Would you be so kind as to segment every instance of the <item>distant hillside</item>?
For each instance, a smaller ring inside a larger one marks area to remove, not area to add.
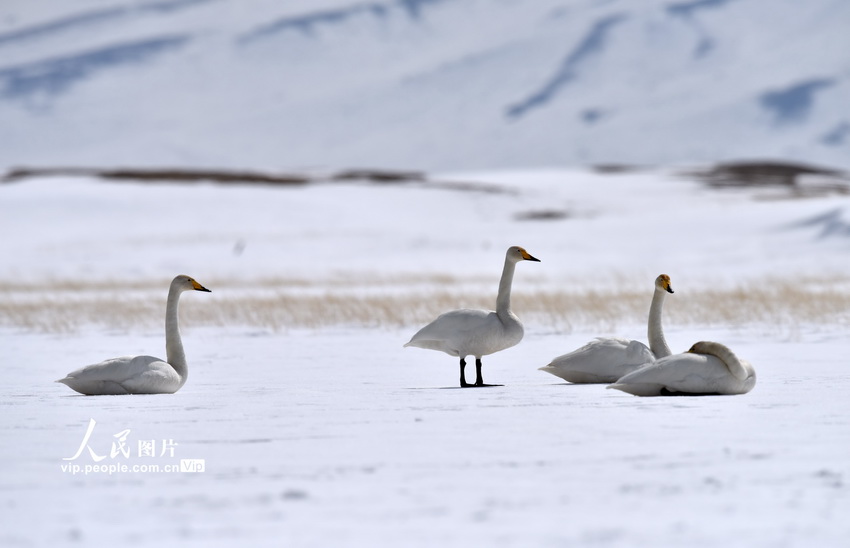
[[[291,0],[287,1],[161,0],[15,1],[0,5],[0,170],[23,165],[158,165],[310,169],[357,166],[431,171],[537,166],[608,164],[701,164],[742,159],[797,161],[850,169],[850,3],[843,0],[714,0],[672,1],[525,0]]]

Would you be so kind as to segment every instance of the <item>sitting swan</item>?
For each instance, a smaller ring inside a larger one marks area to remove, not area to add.
[[[167,300],[166,315],[166,346],[167,362],[151,356],[129,356],[114,358],[73,371],[64,378],[56,381],[65,384],[77,392],[88,395],[155,394],[164,393],[173,393],[180,389],[187,380],[188,369],[178,326],[178,301],[181,293],[188,290],[211,292],[189,276],[179,275],[171,282]]]
[[[539,369],[574,383],[612,383],[645,364],[671,354],[663,333],[661,322],[661,313],[666,293],[673,293],[670,277],[663,273],[656,278],[654,294],[651,303],[648,322],[648,332],[649,348],[639,341],[616,338],[597,338],[579,349],[553,359],[551,363]]]
[[[732,395],[748,393],[755,386],[756,374],[752,364],[738,358],[727,346],[714,342],[702,341],[696,343],[686,353],[668,356],[626,375],[615,383],[606,387],[617,389],[639,396],[704,395]]]
[[[499,286],[495,312],[481,310],[463,309],[446,312],[418,331],[404,347],[411,346],[441,351],[460,358],[460,387],[486,386],[483,381],[481,357],[517,345],[523,337],[524,332],[522,324],[517,316],[510,310],[510,293],[516,263],[523,260],[541,262],[521,247],[513,246],[507,250],[504,266]],[[476,383],[472,385],[466,382],[464,372],[466,363],[464,358],[472,354],[476,359]]]

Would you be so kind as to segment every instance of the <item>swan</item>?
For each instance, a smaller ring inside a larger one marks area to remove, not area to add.
[[[412,346],[427,349],[438,350],[460,358],[460,387],[494,386],[483,383],[481,357],[512,347],[520,342],[524,334],[523,326],[518,317],[511,311],[510,304],[511,287],[516,264],[524,260],[541,262],[521,247],[513,246],[507,250],[499,286],[495,312],[482,310],[462,309],[446,312],[419,330],[404,347]],[[466,382],[464,372],[466,364],[465,359],[469,355],[476,357],[476,381],[474,385]]]
[[[672,354],[664,336],[661,323],[661,314],[665,296],[669,293],[673,294],[670,277],[663,273],[655,279],[655,288],[650,308],[648,323],[648,332],[649,348],[639,341],[619,338],[598,338],[576,350],[553,359],[549,364],[539,369],[573,383],[612,383],[641,366]]]
[[[188,368],[178,326],[178,302],[181,292],[191,290],[211,292],[191,277],[179,274],[171,282],[167,299],[166,314],[166,346],[167,362],[151,356],[126,356],[111,359],[76,370],[56,382],[65,384],[77,392],[87,395],[155,394],[164,393],[174,393],[185,384],[188,374]]]
[[[749,362],[739,359],[726,345],[709,341],[701,341],[694,344],[686,353],[673,355],[660,359],[626,375],[608,387],[639,396],[704,395],[732,395],[748,393],[756,384],[756,372]]]

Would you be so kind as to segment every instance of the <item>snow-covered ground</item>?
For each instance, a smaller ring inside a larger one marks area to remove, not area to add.
[[[36,179],[0,185],[0,295],[3,383],[0,393],[0,543],[4,546],[83,545],[173,546],[285,545],[290,546],[844,546],[850,529],[850,418],[847,328],[850,314],[794,321],[799,304],[789,302],[780,328],[770,322],[673,321],[701,292],[719,288],[734,297],[740,289],[779,279],[846,300],[849,196],[834,193],[800,198],[780,187],[717,190],[672,172],[604,174],[550,170],[435,174],[425,183],[322,182],[291,188],[239,186],[109,183],[84,178]],[[723,342],[755,365],[759,380],[752,393],[735,397],[638,398],[599,386],[572,386],[536,369],[599,334],[645,338],[640,319],[614,321],[611,332],[574,322],[564,331],[538,315],[524,318],[520,297],[542,290],[595,291],[603,298],[624,286],[650,292],[653,278],[663,271],[674,279],[665,326],[672,349],[682,351],[701,338]],[[431,291],[459,286],[457,307],[468,296],[494,295],[505,247],[521,244],[543,262],[518,265],[514,287],[516,313],[526,322],[526,337],[518,346],[484,359],[485,379],[505,387],[457,390],[457,365],[451,356],[402,346],[426,317],[402,325],[330,320],[319,327],[265,324],[261,317],[224,326],[203,316],[201,307],[274,291],[331,298],[389,292],[427,299]],[[181,322],[191,374],[185,387],[173,396],[83,397],[52,381],[79,366],[122,354],[164,354],[161,320],[167,283],[177,273],[189,273],[214,292],[183,295]],[[20,322],[16,311],[37,304],[36,315],[88,299],[102,292],[104,312],[56,330]],[[121,317],[123,307],[140,300],[154,303],[138,324]],[[722,298],[716,306],[734,306],[734,298]]]

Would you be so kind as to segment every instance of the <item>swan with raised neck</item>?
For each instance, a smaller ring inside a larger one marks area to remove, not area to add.
[[[674,293],[671,284],[671,280],[669,276],[665,274],[661,274],[656,278],[654,291],[649,313],[648,322],[647,333],[650,349],[656,359],[668,356],[672,354],[665,337],[662,326],[662,310],[666,295]]]
[[[670,276],[662,274],[655,279],[647,326],[649,347],[640,341],[614,337],[600,337],[569,353],[556,357],[547,365],[539,369],[573,383],[611,383],[640,367],[657,359],[671,354],[663,333],[661,319],[663,305],[666,295],[673,292]]]
[[[524,333],[522,323],[511,309],[511,290],[516,264],[521,261],[540,262],[523,248],[518,246],[513,246],[507,249],[496,301],[496,310],[492,311],[465,309],[453,310],[443,314],[419,330],[404,346],[410,346],[441,351],[460,359],[460,387],[486,386],[483,381],[481,357],[514,346],[522,340]],[[474,385],[466,382],[464,372],[466,364],[465,358],[470,355],[476,357],[476,381]]]
[[[63,378],[56,381],[65,384],[77,392],[88,395],[156,394],[163,393],[174,393],[184,385],[188,377],[188,367],[178,324],[178,305],[180,295],[185,291],[193,290],[207,292],[211,292],[191,277],[179,274],[171,282],[167,299],[165,324],[167,362],[151,356],[125,356],[108,360],[73,371]]]

